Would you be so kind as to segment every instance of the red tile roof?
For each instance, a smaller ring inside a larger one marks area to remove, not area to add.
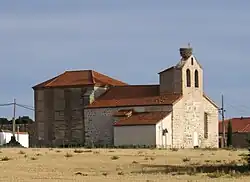
[[[171,112],[163,111],[157,111],[155,112],[148,112],[134,113],[129,117],[124,117],[115,123],[114,126],[125,126],[142,125],[154,125],[158,123],[161,120],[167,116]]]
[[[228,122],[231,120],[233,133],[240,132],[238,133],[250,132],[250,117],[243,117],[241,118],[234,118],[226,120],[225,121],[225,132],[227,133]],[[219,124],[219,133],[223,133],[222,126],[222,121],[220,121]]]
[[[127,84],[118,80],[112,78],[105,75],[92,70],[82,70],[78,71],[67,71],[60,75],[48,80],[33,87],[34,89],[37,88],[41,88],[60,87],[77,86],[96,85],[100,85],[104,86],[105,85],[118,86],[123,85],[127,85]]]
[[[159,85],[127,85],[123,86],[118,86],[110,88],[107,92],[102,95],[90,105],[85,108],[94,108],[111,107],[132,106],[136,106],[157,105],[168,105],[172,104],[181,98],[182,94],[172,93],[167,93],[163,95],[159,95]]]
[[[246,133],[250,132],[250,124],[248,124],[242,129],[238,131],[241,132],[248,132]]]

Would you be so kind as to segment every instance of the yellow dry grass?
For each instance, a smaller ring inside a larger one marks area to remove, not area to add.
[[[173,182],[178,181],[237,181],[250,181],[250,176],[244,175],[217,175],[202,173],[185,174],[163,173],[155,167],[155,172],[150,172],[150,168],[143,168],[142,164],[153,165],[193,165],[210,164],[214,165],[222,163],[236,163],[240,164],[243,162],[241,154],[248,152],[241,150],[236,151],[220,150],[215,151],[207,150],[183,150],[173,151],[169,150],[131,149],[56,149],[6,149],[0,149],[0,181],[9,182],[9,181],[28,182],[44,181],[49,182],[65,182],[71,181],[88,182],[94,182],[98,181],[107,182],[123,181],[132,182],[146,182],[169,181]]]

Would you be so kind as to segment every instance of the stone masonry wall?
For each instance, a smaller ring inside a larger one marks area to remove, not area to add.
[[[112,145],[113,145],[113,125],[115,121],[113,116],[112,115],[116,112],[121,109],[134,109],[139,112],[148,111],[170,111],[172,110],[172,106],[146,106],[144,107],[127,107],[107,108],[86,109],[85,110],[85,134],[86,132],[85,137],[86,141],[85,144],[90,146],[101,145],[105,146]]]
[[[46,120],[44,120],[44,144],[47,145],[51,145],[51,142],[54,136],[54,132],[53,127],[54,129],[54,122],[53,124],[54,118],[53,105],[53,101],[56,95],[57,94],[52,91],[54,90],[47,89],[45,90],[44,91],[44,102],[44,113],[46,117]]]
[[[198,142],[199,147],[218,147],[218,112],[216,107],[206,99],[203,95],[203,72],[200,66],[192,55],[189,59],[187,59],[185,64],[182,68],[182,77],[183,83],[182,87],[183,93],[183,98],[177,103],[173,107],[173,147],[180,148],[194,148],[194,133],[196,132],[198,135]],[[208,137],[206,140],[204,137],[204,114],[206,111],[208,114]],[[191,74],[191,86],[187,88],[186,79],[187,79],[186,72],[187,69],[189,69]],[[195,87],[195,79],[194,75],[196,69],[199,75],[198,83],[198,87]]]
[[[191,97],[184,97],[184,98],[175,105],[174,104],[173,111],[173,147],[176,148],[193,148],[193,136],[194,132],[198,132],[199,140],[203,134],[203,120],[202,116],[203,110],[203,104],[202,102]]]
[[[54,93],[55,96],[51,102],[52,107],[50,111],[54,116],[54,120],[52,121],[53,120],[50,121],[53,128],[51,129],[53,133],[52,136],[53,136],[50,140],[52,146],[55,146],[63,144],[68,142],[69,138],[66,137],[70,137],[69,136],[67,132],[69,132],[67,130],[69,126],[68,123],[68,114],[70,114],[68,110],[69,105],[68,101],[68,97],[70,97],[70,91],[69,94],[67,89],[57,88],[59,89],[47,89]]]
[[[85,87],[83,88],[55,88],[47,89],[35,90],[35,111],[36,133],[36,142],[34,142],[34,145],[57,146],[61,145],[74,144],[84,144],[85,137],[84,114],[84,106],[89,104],[94,98],[92,90],[94,91],[94,87]],[[98,95],[102,93],[106,89],[101,89],[95,88],[95,90],[98,90]],[[92,95],[87,95],[84,93],[89,93]]]
[[[218,148],[219,146],[219,139],[218,126],[219,122],[218,113],[218,108],[217,108],[212,104],[205,98],[203,98],[204,102],[204,112],[207,112],[208,114],[208,137],[207,139],[203,139],[203,141],[202,145],[205,147],[209,147]]]
[[[38,145],[38,143],[44,143],[44,139],[45,131],[44,133],[45,128],[44,124],[45,120],[44,106],[44,90],[35,90],[35,94],[34,92],[35,98],[35,115],[36,135],[37,139],[35,143],[32,144],[34,145]]]
[[[193,148],[193,138],[194,132],[198,132],[199,143],[199,147],[203,148],[208,147],[218,148],[218,113],[217,108],[210,103],[207,99],[203,98],[203,101],[199,101],[192,98],[184,98],[174,105],[173,110],[173,148]],[[208,139],[204,138],[204,112],[208,112]]]
[[[171,69],[170,69],[160,73],[159,75],[160,79],[160,93],[163,94],[166,92],[169,92],[182,93],[182,77],[181,70],[179,69],[173,68]]]

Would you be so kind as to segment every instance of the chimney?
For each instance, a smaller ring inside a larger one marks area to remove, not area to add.
[[[181,48],[179,49],[181,57],[185,60],[189,58],[192,54],[192,50],[194,50],[190,47],[186,48]]]

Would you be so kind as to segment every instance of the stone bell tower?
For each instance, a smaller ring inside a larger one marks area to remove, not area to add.
[[[180,60],[176,65],[169,68],[159,73],[160,81],[160,94],[169,93],[178,93],[187,94],[193,92],[199,93],[203,93],[203,71],[201,67],[201,66],[196,59],[193,54],[193,49],[189,46],[187,47],[183,47],[179,49],[180,56],[181,56]]]
[[[188,47],[179,49],[181,58],[180,62],[176,65],[177,68],[182,70],[182,93],[185,94],[192,94],[195,96],[202,96],[203,94],[203,71],[201,66],[193,54],[193,50],[189,45]]]

